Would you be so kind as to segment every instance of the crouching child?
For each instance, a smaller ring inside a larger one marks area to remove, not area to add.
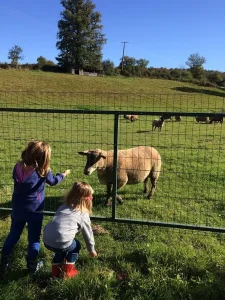
[[[92,208],[93,190],[89,184],[84,182],[75,182],[70,190],[65,197],[65,204],[59,207],[53,219],[44,227],[43,234],[43,241],[46,248],[54,253],[52,264],[52,278],[57,277],[65,279],[73,277],[77,275],[78,271],[74,266],[78,258],[81,247],[80,242],[75,237],[77,233],[81,231],[88,251],[91,257],[96,257],[97,253],[95,250],[95,245],[93,233],[91,226],[90,215],[92,212]]]

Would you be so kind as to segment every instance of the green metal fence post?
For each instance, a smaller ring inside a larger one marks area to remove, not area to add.
[[[116,204],[117,186],[117,168],[118,150],[118,125],[119,115],[120,114],[116,113],[114,115],[114,148],[113,167],[113,180],[112,199],[112,219],[115,220],[116,216]]]

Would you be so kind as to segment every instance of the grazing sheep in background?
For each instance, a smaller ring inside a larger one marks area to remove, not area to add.
[[[161,168],[161,156],[155,148],[147,146],[139,146],[137,147],[118,151],[117,180],[117,190],[123,187],[127,184],[129,185],[144,182],[144,193],[148,193],[147,199],[150,199],[153,195],[156,188],[157,181],[159,177]],[[107,185],[107,205],[110,205],[110,200],[111,192],[113,181],[113,159],[114,151],[112,150],[107,151],[99,149],[89,150],[78,152],[78,154],[87,156],[87,161],[84,170],[84,175],[91,175],[93,171],[97,170],[97,174],[100,184]],[[116,194],[117,200],[121,205],[123,202],[122,197]],[[151,182],[151,189],[149,193],[148,182],[149,178]]]
[[[172,120],[172,115],[165,113],[163,113],[161,117],[162,118],[165,120]]]
[[[213,122],[216,123],[220,122],[222,125],[223,121],[223,117],[219,115],[220,116],[217,116],[209,117],[209,124],[212,124]]]
[[[209,123],[209,118],[204,116],[196,116],[195,118],[198,123]]]
[[[158,131],[162,131],[161,130],[163,126],[165,121],[163,117],[160,117],[160,119],[156,119],[152,121],[152,130],[156,130],[154,129],[158,128]]]
[[[138,119],[138,115],[124,115],[124,119],[126,119],[132,122],[136,121]]]
[[[181,117],[182,116],[175,116],[175,120],[179,122],[182,120]]]

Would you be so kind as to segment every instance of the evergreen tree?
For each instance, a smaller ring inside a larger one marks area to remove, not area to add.
[[[61,0],[61,5],[65,8],[61,14],[61,19],[58,23],[58,28],[59,30],[57,35],[58,41],[56,45],[58,50],[60,50],[60,54],[56,59],[60,66],[68,68],[78,68],[76,69],[91,68],[98,69],[101,67],[102,53],[102,48],[106,41],[105,36],[102,32],[101,18],[101,14],[95,11],[95,4],[93,4],[91,0]]]

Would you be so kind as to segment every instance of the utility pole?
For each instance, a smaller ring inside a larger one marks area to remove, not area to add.
[[[122,61],[121,63],[122,71],[123,71],[124,55],[125,48],[125,44],[129,42],[122,42],[120,42],[124,44],[123,47]]]

